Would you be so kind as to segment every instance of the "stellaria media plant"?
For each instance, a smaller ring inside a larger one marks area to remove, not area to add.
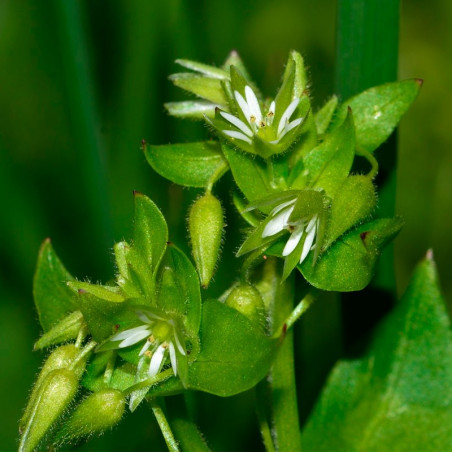
[[[383,84],[341,102],[333,95],[320,110],[312,109],[303,59],[295,50],[289,56],[276,96],[265,98],[250,77],[238,54],[233,51],[221,68],[186,60],[176,60],[186,71],[169,76],[172,82],[198,99],[165,104],[170,115],[204,122],[216,138],[194,143],[142,146],[148,162],[156,172],[174,183],[202,191],[187,214],[192,259],[168,240],[167,224],[157,205],[142,193],[134,193],[135,211],[133,237],[114,246],[116,278],[105,285],[76,281],[59,260],[48,239],[42,244],[34,281],[34,297],[43,333],[34,348],[51,348],[34,387],[20,423],[20,451],[30,451],[45,444],[55,447],[78,443],[117,425],[127,410],[133,412],[143,402],[150,404],[170,450],[209,450],[209,443],[183,407],[183,422],[173,422],[164,399],[199,390],[225,398],[254,388],[263,444],[268,451],[328,450],[377,450],[380,445],[398,450],[407,428],[420,433],[415,441],[443,446],[452,437],[444,430],[430,435],[424,430],[439,408],[450,421],[451,398],[437,395],[451,374],[451,344],[447,317],[438,290],[432,254],[428,254],[415,273],[410,287],[396,309],[382,325],[363,359],[338,363],[314,411],[301,432],[297,413],[292,326],[324,292],[362,291],[371,281],[381,252],[401,230],[403,222],[399,217],[381,218],[376,211],[378,196],[374,180],[379,168],[374,151],[387,140],[419,92],[422,82],[416,79]],[[213,299],[202,297],[218,266],[225,221],[222,203],[214,193],[217,181],[230,171],[232,199],[237,213],[248,227],[237,255],[242,267],[238,275],[230,275],[229,290]],[[426,395],[427,381],[437,389]],[[384,413],[376,425],[376,413]],[[448,357],[438,364],[440,354]],[[430,354],[428,343],[437,351]],[[428,331],[429,342],[421,333]],[[429,422],[416,420],[421,415]]]

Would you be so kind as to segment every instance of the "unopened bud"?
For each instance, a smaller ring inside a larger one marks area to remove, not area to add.
[[[189,230],[191,241],[193,255],[202,285],[207,288],[213,275],[219,254],[224,223],[223,213],[220,201],[210,193],[207,193],[195,201],[190,211],[189,218]]]
[[[43,384],[49,374],[58,369],[66,369],[72,364],[76,356],[80,353],[80,349],[73,344],[68,344],[59,347],[50,354],[43,366],[36,382],[23,416],[19,424],[20,431],[22,432],[28,422],[34,408],[36,400],[39,394]],[[84,372],[86,361],[86,357],[79,361],[73,370],[76,377],[78,380]]]
[[[52,371],[47,375],[42,383],[36,396],[28,419],[23,431],[19,447],[19,452],[26,452],[34,450],[53,424],[63,413],[72,400],[76,392],[78,384],[78,378],[73,371],[66,369],[58,369]]]
[[[90,395],[83,401],[78,406],[68,421],[66,422],[57,436],[57,442],[69,442],[95,434],[100,434],[116,425],[121,419],[125,410],[125,398],[121,391],[113,389],[103,389],[96,393]]]
[[[247,317],[254,323],[264,325],[265,319],[265,306],[261,295],[257,289],[250,284],[240,284],[232,290],[225,302],[228,306],[235,309]]]

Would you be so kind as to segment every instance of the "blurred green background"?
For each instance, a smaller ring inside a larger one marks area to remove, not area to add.
[[[334,90],[336,2],[330,0],[230,1],[78,0],[0,0],[0,328],[1,385],[0,450],[14,450],[17,445],[17,422],[43,355],[30,351],[40,332],[31,297],[33,269],[41,241],[48,236],[70,272],[78,278],[104,282],[113,276],[112,244],[130,235],[134,188],[152,197],[167,215],[172,240],[184,247],[186,240],[185,224],[177,222],[196,192],[178,189],[152,172],[139,148],[142,138],[155,144],[190,141],[205,138],[207,131],[199,124],[181,122],[166,116],[162,102],[184,98],[167,80],[167,75],[177,69],[172,60],[181,57],[221,65],[230,49],[237,49],[265,94],[274,95],[289,49],[301,50],[310,70],[314,105],[321,105]],[[433,247],[446,297],[452,299],[450,268],[452,217],[452,140],[451,128],[452,2],[445,0],[403,2],[401,12],[399,78],[419,77],[425,80],[421,95],[402,122],[399,135],[399,169],[397,183],[397,211],[407,222],[396,243],[396,267],[399,293],[404,290],[413,267],[429,247]],[[197,407],[201,414],[215,412],[217,421],[203,426],[213,447],[222,444],[223,450],[253,449],[258,437],[248,394],[226,400],[202,397]],[[150,411],[141,407],[141,415],[129,416],[114,432],[83,447],[87,450],[164,450]],[[232,261],[232,249],[224,252],[223,261]],[[222,288],[222,280],[217,280],[212,296]],[[225,425],[231,425],[235,435],[228,435]]]

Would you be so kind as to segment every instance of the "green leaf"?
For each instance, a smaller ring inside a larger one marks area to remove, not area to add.
[[[183,59],[178,59],[174,61],[181,66],[196,72],[198,72],[212,78],[225,79],[229,79],[229,73],[223,69],[201,63],[195,61]]]
[[[197,96],[212,102],[217,105],[227,105],[227,100],[222,85],[222,80],[218,78],[214,78],[190,73],[177,73],[169,76],[169,78],[174,84],[176,86],[196,95]]]
[[[375,208],[377,201],[377,197],[373,183],[368,177],[360,175],[352,175],[347,178],[339,189],[332,203],[330,215],[330,220],[325,234],[326,238],[323,249],[327,249],[335,240],[352,227],[356,225],[361,221],[367,219]]]
[[[76,338],[80,330],[85,324],[83,317],[80,311],[76,311],[70,314],[41,336],[34,346],[34,350],[38,350]]]
[[[198,274],[188,258],[175,245],[169,244],[167,250],[158,273],[158,285],[156,289],[156,303],[164,312],[175,313],[181,316],[188,335],[196,336],[199,330],[201,311],[201,298]]]
[[[250,202],[259,199],[273,191],[268,178],[266,165],[264,161],[259,158],[237,151],[225,144],[222,145],[223,152],[230,166],[234,178],[239,188],[245,196]]]
[[[446,451],[452,449],[452,398],[450,387],[452,376],[452,338],[449,318],[439,290],[436,269],[433,261],[429,255],[416,269],[406,293],[392,312],[376,330],[365,353],[361,358],[339,362],[333,370],[326,387],[303,432],[303,450],[308,451],[419,451]]]
[[[179,102],[169,102],[164,104],[165,108],[169,114],[175,117],[181,118],[196,119],[202,120],[206,116],[212,118],[214,117],[216,105],[210,102],[204,101],[181,101]]]
[[[168,238],[168,232],[166,222],[161,212],[155,204],[146,196],[138,192],[134,192],[135,200],[134,237],[133,247],[136,253],[140,255],[143,261],[143,266],[140,268],[136,268],[138,274],[146,287],[152,286],[151,281],[153,276],[156,271],[166,249]],[[147,294],[152,296],[152,292]]]
[[[267,374],[275,356],[280,340],[270,338],[262,334],[261,329],[237,311],[217,301],[212,300],[204,303],[201,330],[201,352],[196,360],[189,368],[189,388],[206,392],[225,397],[239,393],[251,388]]]
[[[422,81],[418,79],[412,79],[410,80],[400,81],[381,85],[371,88],[345,101],[340,107],[332,125],[332,130],[341,125],[347,115],[347,110],[350,106],[353,112],[356,131],[356,144],[359,149],[363,149],[369,152],[373,152],[377,148],[386,141],[397,125],[402,117],[416,98],[422,85]]]
[[[324,134],[330,124],[338,103],[338,98],[334,94],[324,105],[321,109],[316,112],[314,116],[317,132],[320,135]]]
[[[300,53],[295,51],[290,51],[290,57],[294,62],[295,68],[295,72],[293,93],[294,97],[298,97],[301,98],[304,94],[307,87],[307,76],[303,58]]]
[[[41,325],[44,331],[49,331],[53,326],[72,312],[78,310],[74,297],[73,292],[66,286],[66,282],[74,279],[65,268],[53,249],[50,239],[46,239],[43,243],[40,249],[35,273],[33,283],[33,294]]]
[[[93,284],[85,282],[75,281],[71,281],[67,283],[68,287],[72,289],[75,294],[80,290],[91,294],[97,297],[107,301],[116,302],[123,302],[125,299],[121,292],[119,287],[115,286],[104,286],[97,284]]]
[[[320,256],[314,267],[313,262],[313,253],[309,254],[307,258],[299,268],[306,280],[315,287],[323,290],[344,292],[362,290],[370,281],[373,275],[378,258],[382,250],[398,233],[403,225],[403,221],[397,218],[392,219],[379,219],[362,225],[356,229],[349,232],[343,236],[330,247],[327,252]]]
[[[281,118],[283,114],[289,105],[296,96],[294,94],[295,65],[294,61],[291,55],[290,55],[284,74],[282,84],[275,99],[276,109],[274,119],[275,124],[279,124]]]
[[[247,223],[253,227],[257,227],[257,226],[261,220],[256,213],[248,211],[246,208],[246,203],[238,192],[234,191],[233,194],[233,202],[238,212]]]
[[[325,140],[311,151],[304,160],[305,169],[309,180],[308,185],[314,187],[322,188],[328,195],[332,197],[348,175],[352,166],[355,153],[355,133],[353,119],[351,112],[349,112],[346,119],[341,126],[327,136]]]
[[[250,76],[241,58],[237,52],[238,51],[232,50],[234,51],[231,51],[223,65],[223,69],[230,72],[230,70],[231,66],[235,66],[244,76],[247,80],[250,80]],[[254,89],[253,85],[252,88]]]
[[[227,168],[227,163],[221,151],[220,143],[212,141],[157,146],[146,145],[145,150],[145,155],[148,162],[157,173],[177,184],[189,187],[206,187],[211,179],[217,174],[220,176]]]

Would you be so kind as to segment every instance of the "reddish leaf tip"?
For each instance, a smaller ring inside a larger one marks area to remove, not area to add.
[[[432,249],[428,249],[425,257],[426,259],[433,262],[434,260],[434,254]]]
[[[86,294],[87,293],[86,290],[82,289],[78,289],[78,293],[81,294]]]
[[[424,82],[424,80],[419,78],[415,79],[415,82],[420,86],[418,87],[422,87],[422,86]]]

